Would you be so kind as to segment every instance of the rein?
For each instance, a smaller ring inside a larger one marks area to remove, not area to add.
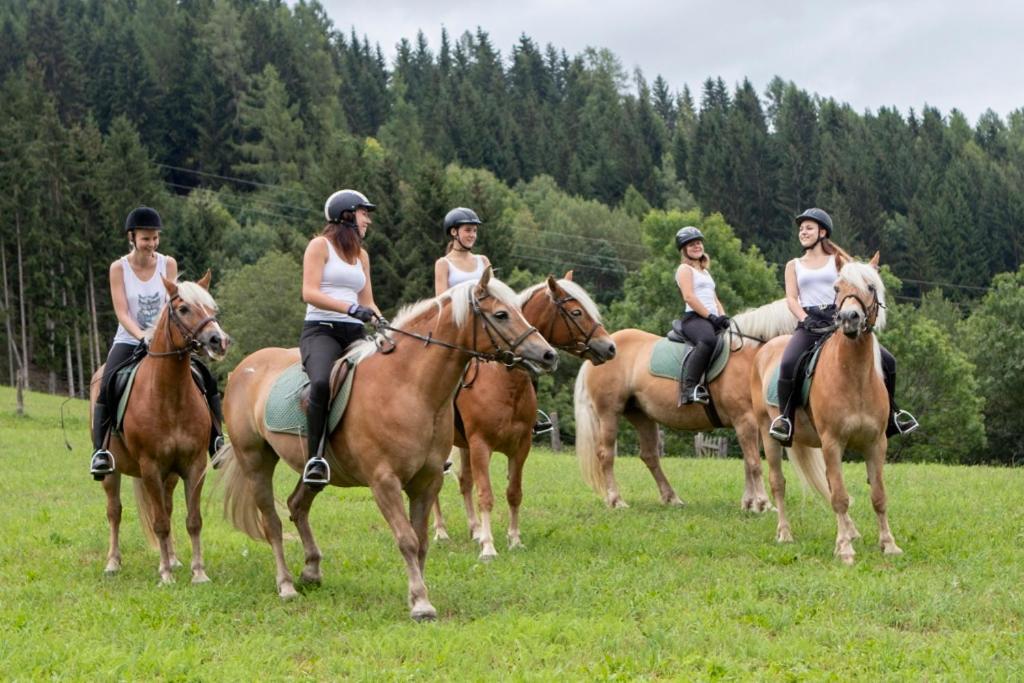
[[[479,301],[476,297],[471,295],[471,306],[475,318],[479,318],[495,350],[490,352],[477,351],[477,325],[473,325],[473,348],[464,347],[437,339],[432,336],[432,332],[424,335],[394,327],[389,324],[381,325],[380,329],[395,332],[424,342],[424,346],[435,345],[461,352],[479,360],[500,362],[506,366],[511,367],[521,362],[524,358],[515,354],[515,350],[530,336],[538,332],[535,327],[529,326],[526,330],[513,340],[508,339],[479,306]],[[498,340],[505,344],[504,348],[499,344]],[[485,294],[484,299],[490,296]]]
[[[147,348],[147,355],[159,358],[173,356],[177,356],[178,360],[182,360],[191,353],[200,351],[203,345],[196,336],[209,324],[216,321],[216,316],[210,315],[201,320],[194,328],[188,328],[183,322],[176,312],[173,304],[176,299],[181,299],[180,295],[176,294],[168,302],[168,316],[171,323],[176,327],[186,343],[183,347],[176,347],[173,342],[170,325],[166,326],[168,344],[173,350],[166,352],[153,352]]]

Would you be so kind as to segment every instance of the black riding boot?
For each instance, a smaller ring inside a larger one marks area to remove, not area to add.
[[[94,405],[92,431],[92,438],[94,450],[90,465],[90,472],[95,480],[100,481],[107,475],[115,472],[115,464],[113,455],[105,447],[106,435],[110,425],[109,412],[105,404],[98,402]]]
[[[208,448],[210,456],[213,457],[224,444],[223,433],[223,418],[220,394],[215,389],[210,393],[206,395],[211,412],[211,429],[210,440]]]
[[[889,400],[889,415],[886,430],[886,436],[891,438],[896,435],[907,434],[917,430],[919,425],[915,417],[907,411],[898,408],[894,400],[896,379],[894,373],[883,371],[883,377]]]
[[[779,378],[778,383],[778,392],[780,415],[772,421],[769,432],[770,436],[786,447],[790,447],[792,443],[796,405],[794,398],[797,383],[793,380]]]
[[[307,460],[302,477],[303,483],[315,490],[321,490],[330,481],[330,466],[321,454],[324,446],[326,423],[328,408],[318,406],[311,401],[307,408],[307,418],[309,431],[307,435]]]
[[[708,367],[714,347],[708,344],[700,343],[695,346],[685,361],[682,373],[682,379],[678,404],[680,406],[694,403],[707,404],[710,399],[707,388],[700,382]]]

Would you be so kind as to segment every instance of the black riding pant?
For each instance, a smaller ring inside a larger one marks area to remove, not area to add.
[[[709,320],[692,311],[685,314],[682,319],[681,326],[683,333],[693,345],[705,344],[709,345],[713,348],[716,343],[716,333],[715,329]]]
[[[117,370],[133,356],[138,348],[138,345],[119,342],[112,345],[107,357],[102,374],[95,408],[93,412],[92,439],[94,451],[103,448],[103,443],[112,418],[112,411],[117,408],[109,405],[109,397],[108,392],[110,383]]]
[[[364,337],[364,328],[362,324],[353,323],[318,321],[306,321],[300,337],[300,350],[303,367],[310,381],[309,401],[307,411],[309,457],[317,454],[325,429],[330,396],[330,376],[333,365],[344,353],[351,343]]]

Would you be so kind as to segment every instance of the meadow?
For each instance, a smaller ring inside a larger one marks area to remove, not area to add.
[[[774,543],[775,515],[741,513],[742,467],[740,460],[666,458],[664,469],[687,505],[673,509],[659,504],[653,482],[639,458],[622,457],[615,470],[630,509],[610,511],[582,481],[574,457],[536,448],[526,467],[522,521],[524,549],[508,552],[500,542],[497,560],[482,564],[467,531],[454,479],[448,478],[441,495],[453,540],[430,545],[426,578],[439,621],[418,625],[407,617],[405,572],[391,536],[367,489],[327,489],[313,508],[312,521],[324,554],[324,583],[286,604],[276,596],[270,548],[236,531],[222,518],[215,476],[206,484],[204,541],[209,585],[188,583],[188,549],[180,494],[173,521],[179,555],[185,564],[173,586],[157,587],[157,553],[145,545],[129,486],[124,490],[123,571],[111,579],[103,575],[108,536],[103,491],[88,475],[87,405],[74,399],[65,405],[66,450],[60,424],[60,397],[26,394],[27,417],[15,417],[13,389],[0,389],[0,629],[0,679],[174,680],[333,679],[374,680],[750,680],[1018,680],[1023,676],[1024,576],[1023,470],[892,464],[886,469],[891,525],[904,556],[881,556],[862,463],[845,465],[860,532],[855,566],[845,567],[832,558],[835,518],[821,500],[801,490],[788,464],[790,519],[797,541],[786,546]],[[279,466],[275,491],[283,500],[298,476]],[[503,539],[507,516],[503,495],[497,497],[494,536]],[[301,546],[293,533],[286,544],[293,572],[301,569]],[[493,464],[495,486],[503,486],[505,458],[498,455]]]

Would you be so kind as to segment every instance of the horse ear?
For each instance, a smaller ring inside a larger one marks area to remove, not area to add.
[[[492,269],[489,264],[485,269],[478,282],[475,289],[477,296],[483,296],[486,292],[487,287],[492,276]]]
[[[879,251],[876,251],[873,256],[869,262],[869,266],[870,265],[877,270],[879,269],[880,253]]]
[[[169,296],[172,297],[176,296],[178,292],[178,287],[176,283],[167,279],[161,275],[161,278],[164,284],[166,290]]]
[[[565,274],[563,278],[564,280],[571,281],[573,280],[573,270],[568,270]]]
[[[209,290],[209,285],[211,280],[212,274],[209,268],[204,275],[196,282],[205,290]]]
[[[564,292],[553,275],[549,275],[547,279],[547,285],[549,289],[556,299],[561,297]]]

